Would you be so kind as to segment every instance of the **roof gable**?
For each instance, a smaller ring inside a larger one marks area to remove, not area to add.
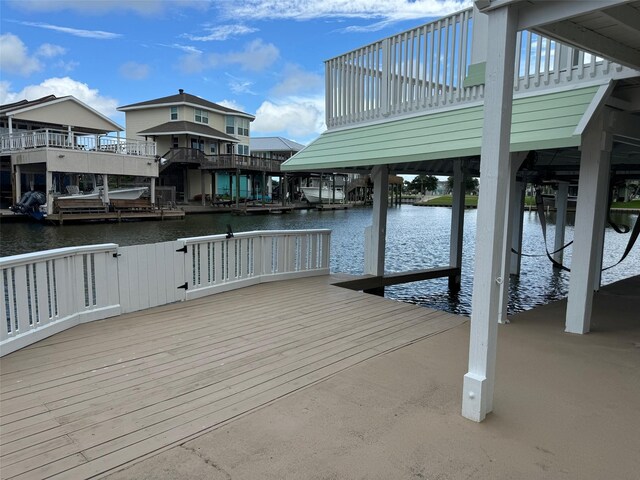
[[[253,115],[226,107],[209,101],[197,96],[182,92],[177,94],[123,106],[117,108],[120,111],[124,111],[164,106],[179,105],[186,105],[199,106],[211,110],[224,113],[244,116],[252,120],[255,118]]]

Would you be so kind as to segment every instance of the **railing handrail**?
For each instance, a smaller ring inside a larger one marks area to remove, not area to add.
[[[44,260],[50,260],[75,255],[90,253],[99,253],[113,251],[117,250],[118,245],[113,243],[101,244],[78,246],[59,248],[36,252],[0,257],[0,268],[9,268],[18,265]]]
[[[299,235],[304,234],[331,234],[331,229],[303,229],[301,230],[278,230],[256,231],[234,233],[233,238],[265,237],[274,236]],[[179,238],[178,241],[185,242],[185,244],[190,244],[208,241],[212,241],[230,239],[224,234],[216,234],[218,235],[201,236],[197,237]]]

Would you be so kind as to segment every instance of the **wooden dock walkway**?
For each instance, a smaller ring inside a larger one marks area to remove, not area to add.
[[[464,323],[466,318],[344,289],[330,284],[345,278],[322,276],[258,285],[181,303],[172,304],[76,327],[1,358],[0,458],[2,479],[49,478],[87,478],[106,473],[200,435],[243,414],[320,381],[356,364]]]

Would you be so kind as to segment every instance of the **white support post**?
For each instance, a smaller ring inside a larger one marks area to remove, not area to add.
[[[200,180],[201,200],[201,205],[204,207],[206,204],[205,182],[205,172],[204,170],[200,170]]]
[[[53,176],[51,171],[46,170],[45,176],[46,194],[45,192],[46,198],[46,210],[48,215],[53,213]]]
[[[372,169],[371,177],[374,185],[371,235],[369,245],[370,248],[364,253],[368,258],[365,259],[366,274],[381,276],[384,274],[386,233],[386,226],[388,202],[388,166],[387,165],[377,166]]]
[[[602,111],[597,119],[593,119],[582,136],[581,157],[573,248],[570,278],[565,331],[571,333],[584,334],[590,330],[595,270],[594,263],[597,263],[598,236],[602,234],[601,228],[602,223],[599,219],[599,202],[608,188],[612,140],[611,135],[605,132],[605,117],[608,117],[608,111]]]
[[[20,165],[15,165],[14,167],[15,183],[14,181],[15,189],[15,203],[19,203],[21,199],[22,195],[21,173],[21,169]]]
[[[102,174],[103,180],[103,193],[102,197],[103,203],[105,205],[110,203],[109,196],[108,179],[108,175],[106,174]]]
[[[606,186],[598,192],[598,197],[596,202],[595,233],[594,241],[595,245],[593,266],[594,270],[593,275],[593,291],[598,292],[601,286],[603,262],[605,231],[607,220],[607,211],[609,207],[609,195],[612,193],[609,191],[610,179],[610,172],[606,172]]]
[[[483,130],[481,154],[481,169],[482,193],[479,198],[477,225],[469,355],[469,372],[464,376],[462,407],[462,416],[477,422],[482,421],[493,408],[493,394],[495,370],[498,317],[503,279],[502,274],[505,244],[505,207],[507,200],[507,185],[509,181],[509,155],[517,17],[517,11],[511,4],[490,11],[488,29],[491,33],[491,45],[487,56]]]
[[[523,220],[525,209],[525,202],[526,182],[516,182],[516,187],[515,204],[511,214],[512,215],[511,220],[513,230],[511,236],[512,242],[510,247],[518,253],[511,253],[510,274],[516,276],[520,276],[521,262],[521,258],[523,234]]]
[[[155,177],[151,177],[150,182],[150,196],[151,204],[154,205],[156,204],[156,179]]]
[[[450,257],[449,266],[455,268],[461,268],[462,264],[463,241],[465,202],[465,174],[462,159],[456,159],[453,163],[453,189],[452,194],[453,198],[452,203],[450,242]],[[457,275],[449,277],[449,288],[455,290],[460,288],[461,277],[459,272]]]
[[[503,264],[501,277],[503,280],[502,289],[500,293],[500,306],[498,316],[498,323],[503,324],[509,323],[507,316],[509,294],[510,274],[512,257],[511,248],[513,242],[514,226],[514,211],[519,211],[518,192],[516,185],[516,175],[525,157],[521,151],[510,155],[509,168],[509,179],[507,187],[507,202],[505,206],[505,211],[508,212],[505,218],[505,231],[504,235],[505,241],[503,250],[504,254]]]
[[[556,216],[555,225],[555,229],[554,252],[553,257],[556,262],[562,264],[564,250],[559,250],[564,246],[565,238],[565,232],[567,212],[568,188],[569,184],[566,182],[559,182],[557,191],[555,197]]]

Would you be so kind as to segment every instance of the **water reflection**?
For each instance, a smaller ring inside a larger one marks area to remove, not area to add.
[[[230,214],[189,215],[185,220],[158,222],[128,222],[107,224],[50,226],[35,224],[3,224],[0,234],[0,255],[4,256],[66,246],[114,242],[123,245],[151,243],[186,237],[225,233],[227,223],[236,232],[254,230],[283,229],[328,228],[332,230],[331,256],[331,271],[358,274],[363,272],[364,230],[371,222],[371,210],[355,208],[347,211],[302,211],[284,215],[250,216],[234,216]],[[428,208],[406,205],[389,209],[387,231],[386,271],[392,272],[448,265],[450,221],[451,210],[447,208]],[[544,254],[544,246],[540,224],[535,212],[524,212],[523,253],[543,255],[539,257],[523,257],[521,277],[510,286],[510,313],[528,309],[567,296],[569,273],[555,271]],[[466,210],[461,288],[459,293],[449,292],[447,279],[430,280],[388,287],[385,294],[391,298],[461,314],[470,314],[475,248],[476,210]],[[623,263],[603,273],[603,284],[640,274],[640,250],[637,244]],[[611,265],[619,260],[627,245],[629,234],[620,235],[608,227],[605,236],[604,265]],[[633,226],[638,215],[614,214],[616,222]],[[573,215],[569,215],[565,237],[566,243],[573,239]],[[554,237],[555,217],[552,212],[547,218],[550,243]],[[565,264],[571,266],[572,247],[565,249]]]

